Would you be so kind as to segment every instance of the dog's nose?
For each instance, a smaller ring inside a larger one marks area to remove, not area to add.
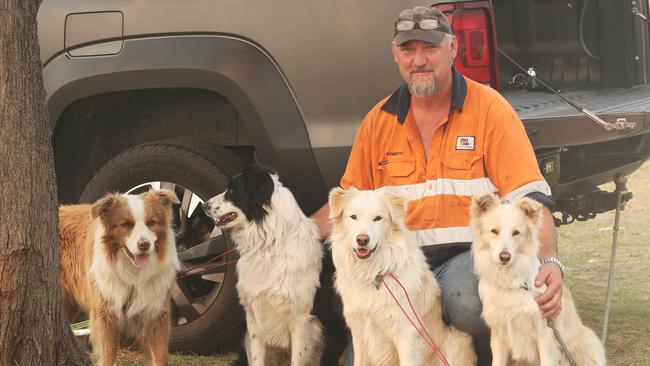
[[[358,245],[363,246],[364,246],[368,245],[369,241],[369,237],[368,236],[364,234],[361,234],[356,237],[356,241]]]
[[[137,244],[139,249],[142,251],[146,251],[150,248],[151,244],[150,241],[149,241],[145,239],[140,239]]]
[[[502,263],[506,263],[510,261],[511,257],[511,254],[505,251],[504,251],[499,254],[499,258]]]
[[[202,202],[202,208],[205,213],[209,215],[210,215],[210,204],[208,202],[204,202],[203,204]]]

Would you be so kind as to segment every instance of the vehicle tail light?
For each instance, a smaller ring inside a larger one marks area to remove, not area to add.
[[[490,1],[478,1],[469,3],[446,4],[437,6],[446,15],[458,41],[458,53],[455,61],[455,65],[459,72],[476,81],[498,89],[498,60],[496,50],[496,33],[494,25],[493,10]]]

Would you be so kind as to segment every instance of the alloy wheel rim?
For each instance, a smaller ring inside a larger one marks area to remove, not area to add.
[[[214,226],[213,221],[201,210],[201,204],[207,199],[179,184],[166,181],[154,181],[141,184],[125,191],[129,194],[137,194],[145,192],[151,189],[167,189],[175,192],[181,203],[173,207],[172,227],[176,237],[176,246],[182,269],[197,268],[201,269],[201,265],[213,257],[230,249],[229,245],[220,229]],[[178,276],[172,288],[172,326],[176,327],[188,324],[198,319],[213,305],[220,294],[227,275],[227,261],[237,258],[235,254],[228,254],[216,260],[205,266],[207,272],[193,276]],[[222,262],[223,266],[215,266]]]

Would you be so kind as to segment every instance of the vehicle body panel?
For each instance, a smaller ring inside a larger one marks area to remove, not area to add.
[[[138,88],[165,88],[188,87],[211,90],[227,97],[240,113],[242,120],[256,143],[258,156],[261,161],[283,172],[288,184],[292,187],[301,202],[310,202],[314,191],[324,196],[326,190],[311,152],[305,125],[286,84],[276,67],[262,51],[254,45],[236,38],[221,36],[168,36],[155,38],[126,40],[122,51],[118,56],[86,58],[70,58],[65,54],[55,58],[48,64],[44,79],[48,94],[48,104],[52,122],[56,121],[64,108],[72,102],[88,95]],[[315,210],[315,204],[306,205],[306,210]],[[196,57],[176,57],[179,53]]]
[[[337,185],[358,126],[365,114],[380,100],[395,90],[401,80],[390,51],[395,16],[402,9],[414,6],[464,2],[460,1],[401,1],[385,0],[333,1],[309,3],[293,0],[267,2],[224,0],[217,1],[199,0],[186,1],[160,0],[124,1],[46,0],[39,10],[39,31],[45,83],[53,126],[64,107],[83,97],[112,91],[145,88],[191,87],[216,91],[235,104],[255,142],[259,161],[278,168],[308,213],[324,202],[328,187]],[[597,89],[573,94],[577,101],[611,121],[623,116],[638,123],[637,129],[623,133],[607,132],[548,92],[504,91],[504,95],[521,115],[535,149],[606,141],[647,132],[648,85],[643,84],[629,89]],[[85,13],[89,16],[109,15],[114,24],[93,40],[82,34],[66,34],[66,31],[88,32],[88,26],[66,29],[66,22],[71,13],[78,22]],[[515,15],[537,10],[538,1],[494,0],[496,12],[514,7]],[[517,23],[522,34],[505,45],[516,50],[522,40],[538,42],[543,33],[535,34],[527,23]],[[626,68],[625,85],[644,80],[646,66]],[[639,36],[628,30],[640,28],[637,23],[615,32],[629,43],[638,38],[647,40],[647,28]],[[102,51],[122,41],[119,54],[102,56]],[[116,13],[123,19],[122,36],[115,37],[117,20]],[[647,47],[641,46],[639,63],[646,65]],[[598,7],[608,12],[612,5],[598,1]],[[74,52],[100,56],[73,57]],[[629,19],[627,14],[619,14],[617,19]],[[628,44],[635,53],[639,47]],[[535,54],[523,53],[524,59]]]
[[[394,67],[390,49],[393,32],[392,25],[396,15],[401,9],[418,5],[430,5],[431,1],[409,1],[377,0],[313,2],[309,4],[299,1],[179,1],[170,0],[113,2],[99,1],[73,1],[49,0],[42,4],[39,21],[46,13],[48,21],[38,27],[42,45],[41,56],[46,68],[49,61],[63,51],[63,21],[68,13],[76,13],[120,10],[124,15],[124,38],[155,37],[162,35],[186,34],[227,35],[246,40],[252,40],[279,65],[305,118],[312,146],[319,147],[350,143],[359,122],[360,111],[367,111],[381,98],[390,93],[399,81],[399,74]],[[177,58],[198,56],[178,53]],[[70,49],[87,43],[65,45]],[[286,14],[297,14],[287,19]],[[390,70],[391,75],[386,75],[386,70]]]

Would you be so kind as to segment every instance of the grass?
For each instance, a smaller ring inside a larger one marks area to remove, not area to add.
[[[606,348],[609,365],[629,365],[650,366],[650,245],[650,163],[647,163],[629,177],[628,188],[635,195],[621,215],[614,279],[614,293],[609,320]],[[571,290],[584,323],[593,329],[600,336],[602,329],[611,249],[614,212],[612,211],[585,222],[577,222],[559,228],[559,243],[561,257],[567,267],[565,282],[567,286]],[[187,366],[225,366],[233,359],[233,355],[216,355],[211,357],[179,355],[175,354],[171,356],[170,365]],[[145,365],[134,353],[122,352],[119,365],[128,366]],[[614,188],[613,183],[600,187],[611,192]]]
[[[229,366],[230,364],[235,358],[235,354],[207,356],[185,355],[179,354],[170,354],[169,366]],[[142,359],[139,354],[128,351],[120,351],[118,366],[142,366],[147,364]]]
[[[650,163],[647,163],[629,177],[628,188],[635,195],[621,214],[619,235],[616,253],[613,300],[610,313],[606,348],[609,365],[650,365],[650,340],[647,336],[650,332],[650,275],[648,271],[650,260]],[[560,228],[559,233],[560,254],[567,267],[566,282],[573,294],[583,321],[600,336],[602,331],[612,239],[612,228],[614,221],[614,212],[612,211],[585,222],[577,222]],[[613,183],[600,187],[611,192],[614,188]]]

